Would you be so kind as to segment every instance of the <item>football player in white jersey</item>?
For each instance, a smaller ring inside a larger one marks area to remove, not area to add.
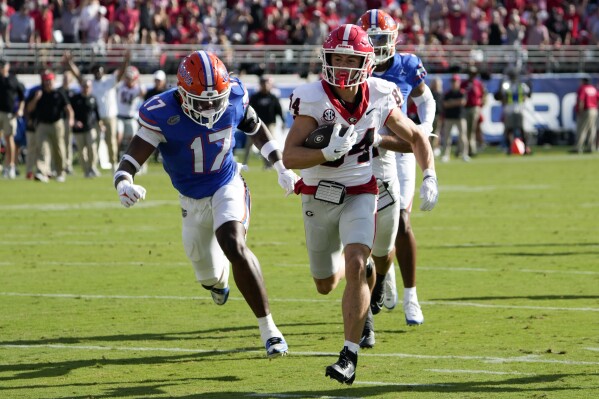
[[[415,102],[421,123],[418,128],[431,135],[436,106],[432,93],[425,82],[426,72],[421,60],[414,54],[396,53],[395,48],[398,32],[398,26],[391,16],[382,10],[369,10],[360,17],[358,24],[367,32],[375,47],[375,68],[372,75],[394,83],[406,100],[401,108],[406,112],[408,95]],[[395,155],[400,188],[399,205],[399,224],[396,230],[395,247],[404,286],[403,305],[406,323],[410,325],[419,325],[425,321],[418,300],[416,290],[416,240],[411,227],[410,218],[416,183],[416,161],[413,154],[399,151]],[[377,283],[373,292],[371,307],[374,313],[381,304],[392,310],[397,302],[397,293],[393,262],[393,253],[383,259],[378,259],[373,255],[377,271]],[[379,231],[377,226],[377,239],[379,236]],[[386,275],[385,280],[380,278]],[[384,295],[381,301],[383,290]]]
[[[374,238],[378,188],[371,166],[372,147],[398,136],[412,148],[425,176],[421,190],[424,210],[431,210],[436,203],[438,194],[433,153],[427,137],[401,111],[402,96],[396,86],[384,80],[370,77],[374,63],[374,49],[365,31],[356,25],[345,24],[330,33],[321,50],[323,80],[299,86],[291,96],[290,107],[294,120],[287,137],[283,154],[283,161],[287,168],[301,169],[301,179],[296,183],[295,192],[302,195],[302,209],[311,271],[318,293],[327,294],[335,288],[342,277],[347,278],[342,303],[345,341],[338,361],[326,368],[325,376],[350,385],[354,381],[360,340],[370,302],[370,290],[366,275],[367,264]],[[329,144],[321,150],[304,147],[304,141],[320,125],[335,124]],[[395,135],[383,137],[377,132],[386,126]],[[341,134],[342,127],[347,127],[345,134]]]
[[[139,70],[134,66],[128,66],[125,70],[123,81],[118,84],[117,89],[117,138],[120,150],[126,148],[128,144],[139,127],[137,121],[139,108],[143,102],[145,94],[145,90],[139,81]]]

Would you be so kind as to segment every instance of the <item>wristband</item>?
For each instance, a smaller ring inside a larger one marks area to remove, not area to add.
[[[124,154],[121,159],[121,163],[123,161],[127,161],[132,164],[135,168],[138,173],[141,167],[141,166],[136,159],[135,159],[131,156],[127,154]]]
[[[117,179],[123,177],[132,184],[133,184],[133,176],[129,173],[125,171],[121,170],[117,170],[119,171],[115,172],[113,180],[113,185],[116,185],[117,183]]]
[[[268,157],[270,153],[274,151],[279,150],[278,142],[275,140],[270,140],[263,145],[260,151],[261,155],[266,159],[268,160]]]
[[[425,169],[423,172],[423,180],[425,180],[427,178],[432,177],[436,179],[436,173],[434,169]]]
[[[283,160],[277,160],[273,165],[273,166],[278,173],[280,174],[286,171],[287,169],[284,165],[282,161]]]

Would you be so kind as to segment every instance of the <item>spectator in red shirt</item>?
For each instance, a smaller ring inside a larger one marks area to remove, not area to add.
[[[273,23],[269,25],[265,35],[265,40],[266,44],[271,45],[286,45],[289,34],[285,26],[287,22],[282,18],[276,18]]]
[[[568,42],[572,44],[576,44],[579,38],[580,24],[580,16],[577,11],[575,4],[569,4],[566,11],[565,17],[565,21],[567,25],[568,35]]]
[[[469,156],[477,156],[478,148],[484,144],[482,137],[477,137],[476,133],[478,129],[478,125],[481,113],[481,109],[484,104],[486,92],[485,88],[481,81],[477,78],[478,72],[477,68],[474,66],[470,66],[468,73],[468,78],[461,83],[461,89],[466,93],[466,104],[463,109],[463,115],[466,121],[466,131],[467,141],[469,148]]]
[[[9,5],[7,0],[0,0],[0,9],[5,12],[2,14],[9,18],[15,13],[15,9],[10,5]]]
[[[139,29],[139,10],[134,8],[134,0],[124,0],[119,8],[115,11],[114,24],[115,33],[120,36],[126,38],[137,37]]]
[[[462,44],[465,37],[466,37],[467,25],[467,15],[465,6],[463,0],[451,0],[449,4],[449,10],[447,16],[447,20],[451,33],[453,37],[453,44]]]
[[[30,13],[30,17],[34,18],[35,32],[35,41],[38,43],[49,43],[53,42],[53,14],[48,5],[41,5],[39,8],[35,9]]]
[[[332,31],[340,25],[340,18],[336,11],[336,5],[333,1],[329,1],[325,4],[324,13],[322,18],[328,26],[328,31]]]
[[[595,86],[591,85],[588,77],[582,77],[581,84],[577,91],[577,98],[575,110],[576,112],[577,142],[576,147],[572,152],[583,153],[586,144],[588,144],[590,152],[597,152],[596,133],[596,125],[598,114],[598,98],[599,94]]]

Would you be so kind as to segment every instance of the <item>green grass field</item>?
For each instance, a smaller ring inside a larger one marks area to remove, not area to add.
[[[180,237],[180,211],[175,192],[160,165],[152,164],[149,173],[136,179],[149,190],[146,201],[128,210],[121,206],[108,174],[97,180],[83,180],[80,170],[64,184],[0,180],[0,398],[228,398],[501,398],[599,398],[599,156],[566,154],[566,149],[540,150],[532,157],[505,157],[492,148],[469,164],[458,161],[437,165],[441,195],[436,209],[428,214],[414,209],[412,220],[419,244],[418,291],[426,322],[422,326],[407,328],[401,307],[376,315],[376,348],[361,351],[356,382],[350,387],[324,377],[324,368],[335,361],[343,342],[340,302],[343,286],[327,297],[318,295],[309,273],[299,197],[284,198],[274,172],[261,170],[259,159],[252,159],[251,170],[244,173],[253,195],[253,211],[248,243],[261,261],[273,315],[291,347],[287,357],[270,361],[265,358],[255,318],[234,286],[228,304],[218,308],[197,282],[184,254]]]

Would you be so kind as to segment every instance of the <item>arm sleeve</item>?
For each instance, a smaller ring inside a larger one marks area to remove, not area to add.
[[[436,102],[429,87],[425,84],[424,93],[420,96],[412,98],[417,108],[417,112],[422,125],[426,125],[432,131],[433,122],[435,117],[436,106]]]
[[[142,126],[139,130],[136,135],[156,148],[162,142],[166,142],[166,141],[163,135],[159,133]]]

